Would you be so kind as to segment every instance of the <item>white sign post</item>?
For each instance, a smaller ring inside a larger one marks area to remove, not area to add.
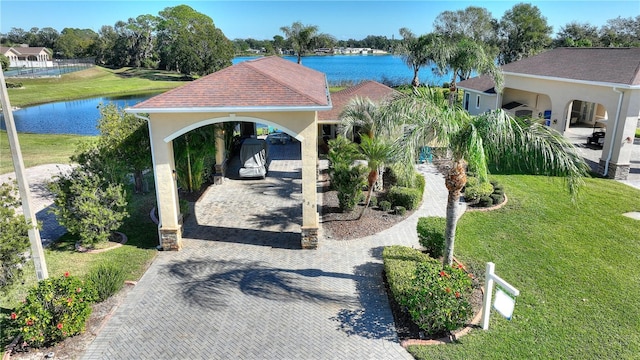
[[[508,292],[514,296],[518,296],[520,291],[495,274],[495,264],[491,262],[488,262],[486,268],[485,287],[483,303],[482,326],[483,330],[487,330],[489,326],[490,310],[494,281]],[[496,297],[494,306],[498,312],[508,319],[510,319],[515,305],[515,300],[499,289],[496,292]]]

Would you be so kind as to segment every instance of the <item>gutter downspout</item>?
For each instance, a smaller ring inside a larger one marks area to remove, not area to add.
[[[619,90],[615,87],[613,87],[613,91],[619,94],[618,106],[617,107],[616,116],[613,129],[613,136],[615,137],[619,121],[624,94],[624,92]],[[610,142],[607,158],[605,162],[605,167],[603,175],[606,177],[608,173],[608,169],[612,156],[612,152],[614,143],[612,138]]]

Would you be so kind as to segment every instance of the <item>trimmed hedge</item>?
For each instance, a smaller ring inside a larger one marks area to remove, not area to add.
[[[417,231],[419,239],[419,242],[433,258],[437,258],[443,255],[445,244],[445,240],[446,218],[442,217],[420,217],[417,226]]]
[[[387,196],[387,200],[392,203],[393,206],[401,206],[409,210],[413,210],[419,205],[422,198],[422,195],[420,190],[413,188],[394,186],[388,191]]]
[[[382,255],[384,266],[388,283],[393,296],[399,304],[405,303],[412,290],[412,282],[415,277],[416,268],[418,263],[427,263],[440,264],[438,261],[415,249],[398,245],[384,247]]]

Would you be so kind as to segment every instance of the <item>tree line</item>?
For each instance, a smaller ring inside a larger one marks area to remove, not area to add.
[[[13,28],[6,34],[0,34],[0,42],[5,46],[25,44],[50,48],[54,53],[54,58],[78,58],[93,57],[98,65],[117,67],[129,66],[153,68],[178,71],[185,74],[207,74],[229,65],[233,55],[248,54],[250,50],[266,54],[279,54],[284,51],[310,53],[319,48],[353,47],[372,48],[395,52],[402,51],[407,39],[401,31],[399,38],[375,35],[370,35],[362,39],[337,40],[330,34],[320,33],[318,27],[294,22],[292,26],[281,27],[282,35],[276,34],[270,39],[239,39],[229,40],[207,15],[198,12],[186,5],[165,8],[156,15],[146,14],[100,27],[98,32],[88,29],[65,28],[60,32],[50,27],[29,29]],[[494,18],[486,8],[471,6],[463,10],[445,11],[436,16],[433,26],[433,34],[458,40],[465,38],[484,44],[488,52],[496,57],[499,64],[506,64],[554,47],[640,47],[640,16],[610,19],[601,27],[573,21],[564,26],[552,37],[553,29],[536,6],[521,2],[505,12],[501,18]],[[302,48],[296,41],[301,33],[309,38]]]

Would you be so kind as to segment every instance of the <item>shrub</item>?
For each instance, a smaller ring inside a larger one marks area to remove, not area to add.
[[[332,185],[335,190],[336,190],[340,209],[343,211],[350,211],[355,208],[362,194],[362,188],[365,184],[366,181],[364,176],[367,171],[365,166],[361,165],[353,166],[343,164],[339,164],[334,169]]]
[[[406,214],[406,208],[402,206],[396,206],[394,210],[395,214],[398,215],[402,216]]]
[[[391,202],[387,201],[381,201],[379,205],[380,205],[380,208],[384,211],[389,211],[391,208]]]
[[[370,207],[376,207],[378,204],[378,198],[373,196],[372,196],[370,200]]]
[[[28,231],[30,227],[23,215],[17,215],[15,209],[20,203],[16,195],[17,188],[14,184],[2,183],[0,186],[0,289],[6,289],[22,278],[22,265],[26,262],[25,255],[29,247],[29,242]]]
[[[478,206],[483,207],[489,207],[493,205],[493,201],[491,197],[489,196],[482,196],[478,201]]]
[[[473,311],[469,299],[472,293],[472,283],[470,275],[463,271],[461,266],[447,266],[443,268],[440,264],[426,263],[419,263],[416,267],[415,276],[412,281],[412,290],[409,294],[405,303],[412,318],[416,324],[428,334],[435,334],[452,331],[464,326],[471,316]]]
[[[433,258],[437,258],[443,256],[445,245],[445,240],[446,218],[440,217],[420,217],[417,226],[417,231],[419,239],[419,242]]]
[[[66,338],[80,333],[84,330],[86,322],[91,312],[91,304],[96,298],[96,293],[90,285],[82,282],[79,278],[66,274],[63,276],[42,280],[37,285],[29,291],[24,303],[18,306],[10,316],[12,325],[16,328],[26,343],[30,346],[36,348],[53,344]]]
[[[78,235],[83,246],[91,247],[97,243],[106,242],[109,238],[112,231],[117,230],[128,215],[126,208],[127,203],[122,185],[107,183],[101,176],[86,170],[82,167],[76,167],[68,174],[58,176],[56,180],[49,184],[49,188],[54,196],[54,206],[51,211],[55,214],[61,225],[65,226],[70,233]]]
[[[477,183],[479,184],[469,186],[469,184],[467,184],[464,195],[466,201],[474,202],[484,196],[489,196],[493,191],[493,185],[487,182],[483,183]]]
[[[504,195],[504,189],[502,188],[494,188],[493,194]]]
[[[107,299],[119,291],[123,287],[126,277],[126,273],[122,268],[112,264],[101,264],[89,272],[86,277],[87,283],[95,289],[97,295],[96,302],[101,302]]]
[[[404,207],[408,210],[412,210],[416,208],[419,204],[421,200],[421,195],[420,191],[414,188],[411,188],[395,186],[388,191],[387,196],[387,200],[391,202],[395,206],[400,206]]]
[[[490,197],[492,200],[492,204],[499,205],[497,204],[502,204],[502,203],[504,200],[504,195],[495,193],[494,193],[490,195]]]
[[[418,250],[404,246],[396,245],[384,247],[382,254],[386,276],[391,292],[395,300],[400,304],[406,303],[406,300],[412,290],[412,282],[415,276],[416,265],[419,263],[427,263],[440,264],[437,260],[431,258]]]
[[[21,88],[23,87],[23,83],[20,82],[14,83],[7,82],[6,85],[7,88]]]

